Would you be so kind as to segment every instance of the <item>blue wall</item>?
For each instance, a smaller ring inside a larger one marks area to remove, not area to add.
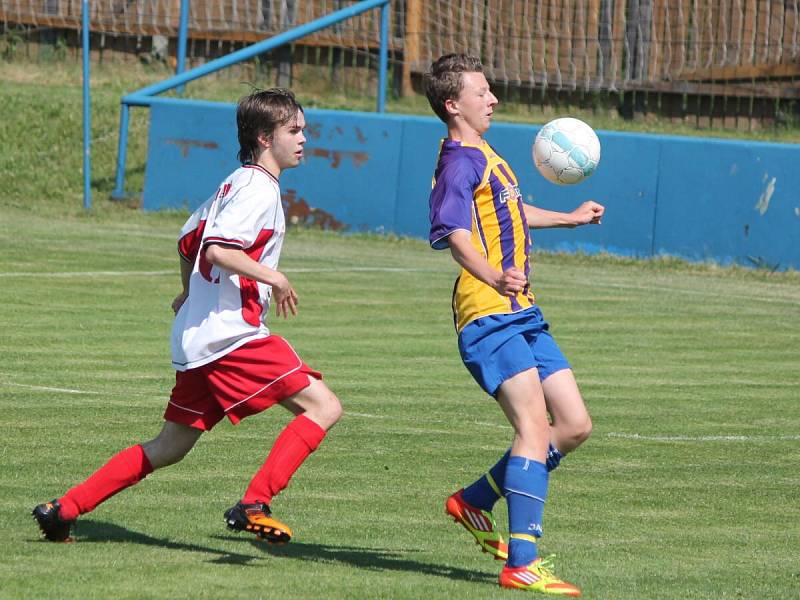
[[[606,204],[607,214],[601,227],[534,231],[534,244],[547,249],[597,251],[639,256],[670,254],[694,260],[712,259],[724,263],[757,264],[784,269],[800,266],[800,146],[598,131],[602,146],[602,159],[597,173],[584,183],[569,187],[556,186],[544,180],[533,167],[529,149],[539,127],[495,122],[486,138],[514,168],[526,200],[544,208],[568,211],[587,198]],[[382,231],[427,238],[427,200],[439,142],[445,127],[435,118],[317,110],[306,111],[308,128],[305,165],[282,174],[282,189],[291,202],[305,201],[319,215],[331,217],[351,231]],[[238,165],[234,105],[161,99],[151,107],[150,138],[144,190],[144,209],[151,210],[172,207],[194,208],[215,191],[220,181]]]

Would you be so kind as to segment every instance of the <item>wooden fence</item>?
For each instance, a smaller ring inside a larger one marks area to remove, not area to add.
[[[466,52],[482,57],[488,77],[495,82],[539,89],[623,92],[630,91],[786,99],[796,99],[800,92],[795,80],[800,74],[799,0],[398,0],[393,3],[390,30],[392,61],[402,72],[403,89],[407,92],[435,58],[447,52]],[[247,43],[257,41],[354,3],[350,0],[192,0],[190,11],[190,38],[197,40],[214,40]],[[180,0],[91,0],[91,30],[121,36],[177,35]],[[0,23],[39,28],[78,29],[80,21],[81,0],[0,0]],[[372,11],[304,39],[301,44],[373,53],[379,42],[379,12]]]

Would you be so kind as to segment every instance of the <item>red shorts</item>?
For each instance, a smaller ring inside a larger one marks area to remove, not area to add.
[[[176,372],[176,382],[164,415],[165,420],[175,422],[206,431],[211,429],[226,415],[234,425],[247,416],[258,413],[306,388],[309,384],[309,376],[321,380],[322,375],[305,364],[285,339],[275,334],[251,341],[211,363],[190,370]]]

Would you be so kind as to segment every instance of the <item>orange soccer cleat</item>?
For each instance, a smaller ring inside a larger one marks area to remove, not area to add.
[[[508,556],[508,547],[497,529],[496,523],[491,512],[476,508],[464,501],[461,489],[449,497],[446,502],[446,513],[453,517],[455,521],[462,524],[473,536],[483,552],[490,553],[496,560],[506,560]]]
[[[505,566],[501,572],[499,579],[499,586],[506,588],[533,591],[547,594],[577,597],[581,595],[579,588],[556,577],[551,570],[552,565],[549,559],[538,558],[529,564],[518,567],[511,567]]]
[[[264,503],[245,504],[240,502],[223,513],[228,528],[237,531],[247,531],[270,543],[281,544],[289,542],[292,536],[292,531],[288,526],[273,518],[269,506]]]

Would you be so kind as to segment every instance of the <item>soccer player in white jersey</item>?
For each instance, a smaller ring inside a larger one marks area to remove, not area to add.
[[[277,268],[286,227],[278,182],[281,171],[298,166],[303,154],[305,120],[302,108],[289,90],[273,89],[254,92],[238,102],[237,111],[240,166],[186,222],[179,237],[180,268],[183,290],[171,305],[176,313],[172,334],[172,360],[177,379],[164,415],[164,426],[156,438],[120,451],[85,481],[67,491],[62,497],[37,506],[32,512],[46,540],[67,542],[75,520],[118,492],[140,481],[155,470],[181,461],[201,436],[226,416],[234,424],[277,403],[297,415],[278,436],[261,469],[254,475],[241,500],[225,512],[224,519],[230,529],[250,532],[269,542],[287,543],[293,535],[290,528],[272,516],[269,504],[342,415],[340,401],[322,381],[322,376],[303,362],[284,338],[271,334],[264,321],[272,302],[277,316],[297,315],[298,296],[287,278]]]

